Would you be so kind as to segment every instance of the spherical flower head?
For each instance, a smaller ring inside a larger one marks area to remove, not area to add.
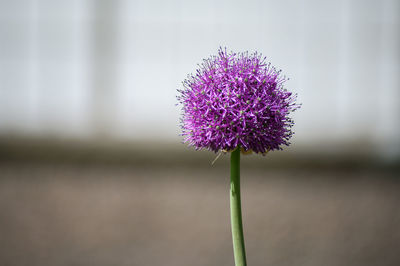
[[[183,111],[181,121],[183,141],[199,149],[205,148],[216,152],[220,150],[231,151],[240,146],[245,151],[252,151],[263,154],[271,150],[281,149],[282,145],[290,145],[289,140],[293,134],[292,129],[293,121],[288,115],[301,106],[295,102],[297,96],[283,88],[283,83],[287,80],[271,64],[266,62],[266,58],[257,53],[250,54],[246,53],[227,53],[226,49],[219,48],[218,55],[204,60],[195,75],[190,75],[183,83],[184,88],[178,91],[178,99],[182,106]]]

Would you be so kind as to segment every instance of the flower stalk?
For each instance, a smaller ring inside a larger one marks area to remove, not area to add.
[[[231,225],[233,246],[235,265],[238,266],[246,266],[246,259],[244,239],[243,233],[242,218],[241,208],[240,187],[240,146],[231,153],[230,184],[230,199],[231,221]]]

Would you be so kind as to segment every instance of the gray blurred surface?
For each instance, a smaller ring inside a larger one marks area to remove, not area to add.
[[[57,163],[1,162],[0,169],[0,265],[161,265],[165,266],[208,265],[233,265],[229,216],[229,175],[225,157],[213,167],[208,164],[193,168],[160,166],[156,163],[144,167],[92,164]],[[396,172],[375,170],[281,169],[269,170],[244,167],[242,169],[242,194],[245,238],[249,265],[300,266],[367,265],[399,265],[400,227],[400,181]]]

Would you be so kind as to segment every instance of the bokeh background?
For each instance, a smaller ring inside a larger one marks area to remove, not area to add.
[[[196,151],[181,143],[179,123],[180,107],[176,105],[176,91],[188,74],[193,72],[202,59],[216,53],[220,46],[235,51],[261,52],[290,78],[285,87],[297,93],[303,106],[293,116],[296,123],[291,147],[264,156],[246,155],[242,160],[242,197],[245,238],[249,265],[328,265],[400,265],[400,101],[400,2],[396,0],[346,0],[332,1],[302,0],[266,1],[208,0],[202,1],[106,0],[0,0],[0,265],[233,265],[229,215],[229,156],[223,156],[211,167],[216,154],[206,151]]]

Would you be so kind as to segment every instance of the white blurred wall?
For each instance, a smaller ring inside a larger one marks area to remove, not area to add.
[[[329,143],[364,142],[375,144],[381,154],[400,154],[400,0],[349,0],[329,1],[307,0],[265,1],[259,0],[237,1],[187,1],[183,0],[165,1],[139,0],[111,1],[0,0],[0,134],[75,137],[79,138],[104,137],[131,139],[144,139],[155,138],[174,141],[179,139],[179,107],[175,106],[176,90],[188,73],[193,72],[202,59],[216,53],[219,45],[235,51],[256,50],[265,55],[291,79],[286,86],[298,93],[303,106],[295,115],[295,136],[292,142],[309,144],[315,141]]]

